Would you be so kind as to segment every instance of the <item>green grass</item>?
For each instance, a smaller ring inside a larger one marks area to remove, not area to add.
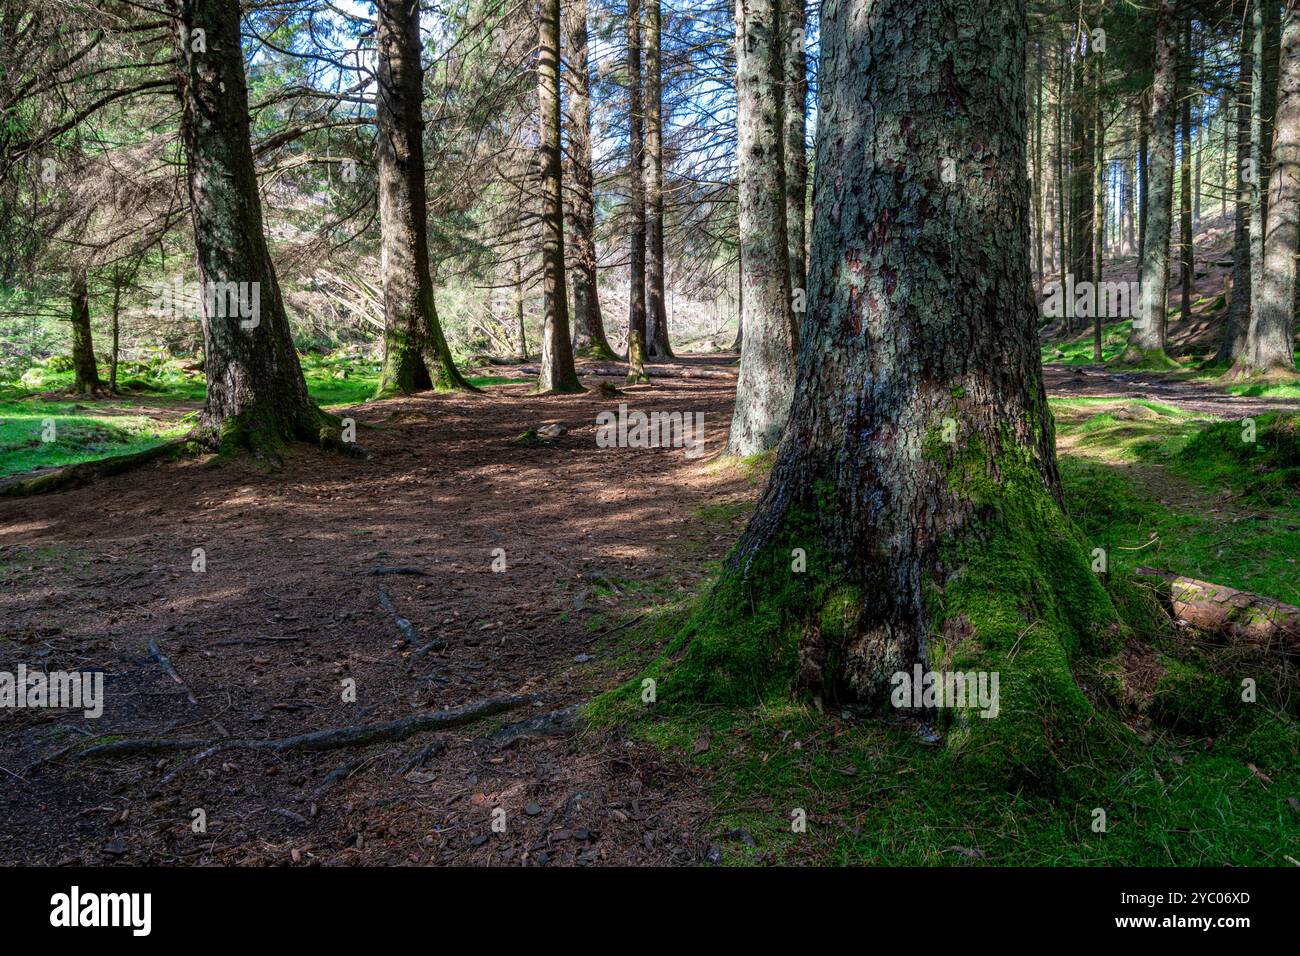
[[[141,451],[184,433],[189,424],[168,425],[143,415],[109,414],[98,405],[28,399],[0,399],[0,478],[25,473],[35,469],[57,467],[105,457]]]
[[[145,363],[122,363],[119,367],[119,399],[54,400],[42,398],[41,394],[65,391],[73,386],[73,372],[58,358],[28,368],[18,380],[0,384],[0,478],[112,456],[142,451],[184,433],[189,423],[173,425],[134,411],[136,399],[163,406],[178,404],[199,406],[206,396],[203,375],[185,372],[175,359],[161,358]],[[302,370],[311,396],[321,407],[335,409],[364,403],[372,398],[378,382],[379,364],[361,357],[312,354],[301,357]],[[476,387],[532,383],[534,378],[483,376],[468,379]],[[50,434],[45,422],[54,422],[53,441],[42,440]]]
[[[1093,354],[1093,333],[1090,324],[1087,330],[1068,340],[1049,341],[1042,344],[1040,351],[1043,364],[1082,365],[1095,364]],[[1111,362],[1125,350],[1131,327],[1131,320],[1103,324],[1103,344],[1102,352],[1103,362]]]

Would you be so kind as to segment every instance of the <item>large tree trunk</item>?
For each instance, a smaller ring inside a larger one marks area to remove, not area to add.
[[[628,0],[627,15],[627,63],[629,99],[629,163],[628,176],[630,196],[629,319],[627,342],[628,358],[628,384],[649,382],[645,370],[647,320],[645,305],[646,265],[646,214],[643,176],[644,154],[643,128],[641,25],[640,0]]]
[[[469,387],[455,366],[436,315],[428,252],[422,109],[423,92],[418,0],[379,0],[376,4],[377,86],[376,106],[378,193],[381,234],[381,276],[385,308],[384,358],[377,390],[377,395],[408,394],[433,387],[444,389]]]
[[[1151,98],[1150,136],[1147,173],[1150,183],[1147,191],[1145,236],[1142,253],[1140,307],[1134,316],[1124,361],[1133,364],[1168,365],[1169,360],[1165,353],[1169,257],[1176,107],[1175,87],[1178,64],[1178,29],[1175,20],[1175,0],[1157,0],[1155,30],[1155,72]]]
[[[809,308],[790,424],[763,496],[715,591],[687,632],[659,699],[760,700],[792,680],[823,697],[888,710],[894,678],[915,666],[1002,671],[1002,707],[998,720],[971,720],[971,733],[1008,733],[1015,744],[972,746],[963,759],[1006,761],[1052,774],[1058,735],[1077,735],[1090,707],[1070,677],[1068,655],[1100,636],[1115,613],[1062,512],[1052,424],[1042,381],[1029,255],[1030,194],[1026,174],[1026,0],[826,0],[823,17]],[[955,164],[956,182],[944,182],[945,159]]]
[[[583,392],[575,368],[569,326],[566,282],[563,221],[564,213],[562,176],[560,94],[560,0],[541,0],[538,38],[539,163],[542,178],[543,284],[543,335],[538,390],[544,392]]]
[[[807,160],[806,149],[806,120],[808,91],[806,41],[806,13],[805,0],[781,0],[784,23],[784,63],[787,79],[784,89],[784,161],[786,181],[786,222],[791,294],[801,300],[806,300],[807,266],[806,253]],[[797,352],[799,328],[805,312],[792,311],[793,328],[792,343]]]
[[[645,117],[645,150],[646,154],[645,183],[647,214],[647,268],[646,283],[647,347],[649,356],[657,358],[672,358],[672,352],[668,332],[665,298],[663,124],[661,48],[662,40],[662,16],[660,0],[645,0],[646,17],[644,43],[645,52],[644,95]]]
[[[74,377],[74,391],[84,394],[93,394],[99,392],[102,386],[99,377],[94,353],[90,321],[89,300],[86,269],[78,264],[70,270],[69,296],[70,300],[71,348]]]
[[[1253,201],[1253,184],[1247,181],[1245,172],[1251,159],[1251,115],[1253,60],[1253,43],[1250,31],[1244,31],[1241,44],[1240,65],[1237,83],[1237,116],[1236,161],[1237,174],[1231,294],[1223,336],[1214,361],[1230,364],[1243,354],[1251,315],[1251,250],[1249,225]]]
[[[794,377],[794,351],[786,215],[783,110],[785,79],[783,25],[779,0],[737,0],[737,153],[744,334],[734,413],[730,432],[729,453],[744,456],[767,450],[778,443],[788,418]]]
[[[1282,27],[1279,78],[1273,138],[1262,277],[1257,287],[1245,352],[1238,361],[1238,373],[1262,373],[1277,370],[1294,371],[1293,347],[1297,241],[1300,237],[1300,13],[1292,3]]]
[[[573,302],[574,350],[576,354],[598,359],[614,359],[615,355],[606,338],[598,291],[592,163],[590,79],[588,45],[588,0],[573,0],[568,10],[569,35],[568,68],[564,75],[569,89],[567,116],[571,121],[568,129],[569,181],[570,204],[569,209],[569,246],[574,265],[572,272]]]
[[[334,445],[339,437],[336,422],[319,411],[308,395],[263,230],[262,213],[249,136],[247,88],[240,39],[240,9],[237,0],[169,0],[177,35],[177,60],[183,111],[181,129],[187,161],[187,178],[200,284],[207,391],[199,428],[224,449],[246,447],[259,457],[277,462],[279,445],[288,440],[303,439]]]

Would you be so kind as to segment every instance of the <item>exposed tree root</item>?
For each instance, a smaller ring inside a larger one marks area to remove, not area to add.
[[[566,736],[575,732],[580,728],[582,704],[575,704],[568,707],[507,725],[477,741],[502,749],[524,738],[539,737]]]
[[[402,740],[425,731],[446,729],[474,722],[482,718],[530,704],[537,699],[537,695],[517,695],[508,697],[492,698],[472,704],[375,724],[361,724],[316,731],[291,737],[255,740],[143,739],[114,741],[82,750],[77,755],[79,759],[145,754],[205,748],[184,766],[191,766],[217,753],[232,750],[255,750],[279,753],[291,751],[321,751]]]

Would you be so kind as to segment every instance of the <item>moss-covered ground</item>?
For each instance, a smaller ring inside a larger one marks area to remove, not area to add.
[[[1202,419],[1158,403],[1081,399],[1054,403],[1068,518],[1057,517],[1012,480],[1009,500],[995,502],[1010,518],[959,557],[966,570],[934,598],[935,617],[950,625],[932,636],[932,667],[1001,671],[1001,713],[992,719],[941,712],[937,727],[906,714],[870,714],[821,704],[789,692],[798,633],[775,609],[801,601],[824,629],[855,604],[853,593],[807,578],[798,595],[773,592],[771,576],[761,594],[736,594],[718,574],[695,595],[649,593],[635,621],[602,641],[619,671],[637,676],[588,707],[589,734],[620,733],[650,741],[691,770],[716,807],[715,838],[727,863],[1130,865],[1293,865],[1300,861],[1300,737],[1294,662],[1209,640],[1171,626],[1131,572],[1146,564],[1300,604],[1300,498],[1294,483],[1295,419],[1261,415],[1253,444],[1240,442],[1242,423]],[[699,519],[733,531],[747,511],[740,501],[700,509]]]

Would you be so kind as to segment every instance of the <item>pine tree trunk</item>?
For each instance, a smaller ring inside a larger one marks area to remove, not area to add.
[[[71,269],[69,293],[71,308],[70,316],[71,330],[71,353],[74,375],[74,391],[83,394],[93,394],[99,392],[102,387],[93,350],[86,268],[77,264]]]
[[[782,0],[781,6],[785,24],[784,66],[787,74],[784,108],[784,153],[786,184],[786,222],[791,292],[798,298],[806,300],[807,267],[806,248],[807,185],[806,124],[808,88],[806,42],[806,0]],[[793,327],[792,340],[797,351],[799,328],[805,313],[792,311]]]
[[[1258,297],[1254,299],[1246,352],[1238,364],[1239,373],[1265,373],[1277,370],[1295,371],[1293,352],[1297,244],[1300,239],[1300,13],[1292,4],[1282,25],[1279,78],[1273,134],[1272,155],[1262,277],[1258,287]]]
[[[1043,96],[1044,52],[1041,42],[1036,45],[1035,69],[1033,76],[1033,101],[1032,172],[1034,227],[1031,237],[1036,276],[1040,279],[1044,276],[1044,230],[1045,226],[1043,181],[1044,167],[1042,156]]]
[[[200,426],[222,450],[245,446],[260,458],[278,462],[278,449],[286,440],[303,439],[337,445],[337,424],[318,410],[307,392],[266,240],[249,136],[249,110],[240,35],[240,9],[237,0],[169,0],[176,30],[179,83],[183,108],[181,131],[187,162],[187,179],[200,282],[207,390]]]
[[[1094,160],[1093,205],[1091,216],[1094,226],[1091,273],[1094,281],[1099,284],[1104,281],[1103,270],[1107,218],[1106,191],[1107,187],[1105,153],[1105,120],[1102,105],[1102,87],[1104,80],[1104,55],[1093,49],[1090,41],[1089,56],[1092,75],[1091,103],[1093,138],[1095,151]],[[1102,342],[1102,310],[1099,302],[1093,311],[1093,343],[1094,361],[1100,363],[1103,357]],[[1104,27],[1100,10],[1096,21],[1098,28]]]
[[[528,354],[525,324],[524,291],[521,261],[516,258],[514,266],[515,274],[513,302],[515,314],[516,334],[516,358],[521,362],[527,361]]]
[[[732,455],[747,456],[774,447],[782,435],[789,412],[794,375],[794,352],[787,231],[783,109],[785,80],[782,17],[778,0],[737,0],[737,158],[739,189],[739,222],[742,267],[744,339],[728,448]]]
[[[643,176],[644,154],[643,127],[641,21],[640,0],[627,0],[627,44],[626,48],[629,98],[629,163],[628,174],[630,198],[629,318],[627,342],[628,358],[628,384],[649,382],[645,369],[647,320],[645,303],[646,283],[646,209]]]
[[[644,82],[646,167],[645,180],[647,215],[647,268],[646,283],[647,345],[649,357],[672,358],[672,352],[668,332],[665,297],[663,125],[661,47],[662,43],[662,16],[660,0],[645,0],[645,78]]]
[[[560,0],[540,0],[539,42],[537,67],[539,114],[539,163],[542,181],[543,328],[538,390],[545,393],[583,392],[575,367],[569,325],[563,226],[564,213],[561,144],[560,61]]]
[[[1250,321],[1252,299],[1250,221],[1253,204],[1253,185],[1246,181],[1245,175],[1252,153],[1253,45],[1252,35],[1248,30],[1242,37],[1239,71],[1236,90],[1237,114],[1236,157],[1237,173],[1231,295],[1223,335],[1215,362],[1231,364],[1243,355]]]
[[[384,358],[376,395],[409,394],[436,386],[441,389],[469,388],[452,361],[435,310],[428,254],[422,108],[423,94],[418,0],[380,0],[376,4],[377,85],[376,106],[376,158],[381,239],[381,276],[385,310]]]
[[[1141,267],[1141,306],[1134,317],[1124,361],[1128,363],[1166,365],[1169,360],[1165,354],[1171,207],[1173,180],[1179,31],[1175,22],[1175,0],[1157,0],[1155,16],[1155,72],[1151,98],[1147,177],[1150,181],[1146,204],[1146,224]]]
[[[1267,294],[1264,283],[1272,285],[1277,276],[1268,276],[1267,247],[1271,225],[1272,171],[1274,126],[1273,119],[1278,97],[1277,79],[1279,70],[1280,40],[1277,4],[1255,0],[1252,9],[1253,50],[1250,163],[1256,174],[1249,229],[1250,247],[1251,314],[1245,329],[1245,338],[1229,372],[1232,377],[1248,376],[1266,368],[1257,364],[1257,358],[1267,356],[1270,369],[1281,360],[1275,342],[1261,348],[1258,336],[1274,327],[1276,302],[1264,306],[1264,295],[1279,296],[1276,286]],[[1262,321],[1262,306],[1271,318]]]
[[[1186,322],[1191,320],[1191,301],[1194,266],[1193,255],[1193,223],[1194,219],[1193,196],[1191,105],[1190,87],[1191,61],[1190,47],[1191,27],[1188,23],[1187,38],[1180,60],[1182,76],[1177,97],[1181,103],[1181,143],[1179,196],[1180,200],[1180,237],[1179,250],[1181,301],[1181,319]]]
[[[965,770],[985,759],[1014,764],[1012,776],[1051,768],[1060,729],[1086,722],[1089,708],[1065,664],[1072,650],[1101,634],[1115,613],[1062,512],[1052,424],[1042,381],[1029,253],[1030,192],[1026,168],[1026,0],[825,0],[808,313],[790,424],[760,503],[702,613],[694,618],[664,678],[659,700],[764,700],[791,681],[823,698],[888,710],[895,677],[914,668],[1001,669],[1003,708],[998,720],[972,720],[971,734],[1012,734],[1019,746],[984,742],[964,750]],[[945,160],[953,160],[957,181],[944,182]]]
[[[568,12],[569,32],[568,70],[565,74],[569,91],[567,115],[570,119],[568,133],[570,168],[569,245],[574,264],[572,275],[574,314],[574,352],[590,358],[611,360],[616,357],[606,338],[598,292],[592,160],[590,78],[588,43],[588,0],[573,0]]]
[[[1138,273],[1140,284],[1142,268],[1141,261],[1144,254],[1147,230],[1147,215],[1149,184],[1149,104],[1145,97],[1139,100],[1139,133],[1137,167],[1139,176],[1137,206],[1138,228],[1138,238],[1137,253],[1139,258]]]

